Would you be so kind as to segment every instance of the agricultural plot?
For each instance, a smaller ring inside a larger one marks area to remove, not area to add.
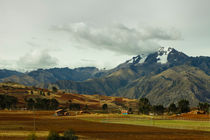
[[[33,112],[25,111],[0,111],[0,140],[10,139],[13,140],[22,140],[26,139],[27,135],[35,130],[37,136],[39,140],[44,140],[47,136],[49,131],[52,130],[56,131],[62,134],[62,133],[68,129],[73,129],[79,137],[81,139],[109,139],[113,140],[134,139],[157,139],[157,137],[160,139],[193,139],[209,139],[210,135],[210,132],[204,131],[189,130],[173,129],[164,128],[149,126],[133,125],[130,121],[125,119],[123,115],[84,115],[59,117],[53,116],[53,111],[38,111],[33,114]],[[118,119],[121,121],[115,122],[110,120],[116,120]],[[145,121],[142,121],[143,124],[149,124]],[[147,119],[147,115],[142,118]],[[110,122],[106,123],[109,118]],[[107,120],[103,119],[107,117]],[[136,117],[134,114],[134,118]],[[163,124],[168,122],[164,122]]]

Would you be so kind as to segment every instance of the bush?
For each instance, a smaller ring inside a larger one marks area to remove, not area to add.
[[[78,140],[78,136],[76,136],[74,131],[70,129],[71,130],[68,130],[64,132],[64,136],[60,136],[57,132],[53,131],[50,131],[49,136],[48,134],[47,140]]]
[[[64,137],[63,135],[64,140],[77,140],[78,138],[78,136],[76,136],[74,131],[70,129],[71,130],[68,130],[64,132]]]
[[[47,139],[48,140],[57,140],[61,139],[58,133],[54,131],[50,131],[48,136]]]

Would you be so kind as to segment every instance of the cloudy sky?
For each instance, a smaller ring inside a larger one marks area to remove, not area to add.
[[[0,69],[4,68],[21,70],[22,71],[40,68],[63,67],[95,66],[101,68],[111,68],[138,54],[147,54],[155,51],[161,46],[172,47],[193,56],[199,56],[201,55],[210,56],[210,0],[0,0]]]

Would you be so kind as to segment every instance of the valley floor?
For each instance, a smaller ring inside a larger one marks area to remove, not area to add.
[[[81,139],[109,139],[113,140],[136,139],[166,139],[164,140],[173,139],[196,139],[194,140],[203,139],[210,139],[210,125],[209,121],[205,120],[200,121],[198,120],[171,120],[167,118],[155,117],[147,116],[131,115],[125,116],[114,114],[109,115],[97,114],[58,117],[54,116],[52,111],[36,111],[35,113],[28,111],[0,111],[0,140],[22,140],[26,139],[27,135],[34,131],[34,123],[35,121],[36,134],[39,140],[44,140],[47,136],[49,131],[52,130],[57,131],[61,133],[69,129],[73,129],[79,137]],[[191,129],[191,128],[195,130],[184,130],[187,129]]]

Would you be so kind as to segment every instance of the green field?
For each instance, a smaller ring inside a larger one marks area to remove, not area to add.
[[[169,128],[184,129],[197,130],[206,131],[210,131],[210,121],[206,121],[188,120],[172,120],[166,119],[159,117],[153,117],[153,118],[149,116],[140,116],[138,117],[130,115],[127,117],[121,117],[120,119],[118,115],[115,119],[115,117],[108,117],[100,118],[95,117],[91,118],[82,118],[82,119],[90,121],[100,122],[107,123],[127,124],[136,125],[148,126],[152,126],[164,128]]]

